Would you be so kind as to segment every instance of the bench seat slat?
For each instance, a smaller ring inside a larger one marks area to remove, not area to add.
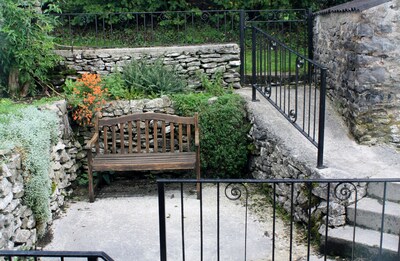
[[[115,170],[113,171],[136,170],[161,170],[184,169],[194,169],[196,162],[196,153],[164,153],[167,155],[161,154],[156,155],[152,154],[116,154],[112,155],[113,157],[107,156],[109,157],[103,157],[99,156],[93,159],[92,165],[94,170],[104,171],[108,171]],[[119,155],[119,157],[114,157],[114,155]]]

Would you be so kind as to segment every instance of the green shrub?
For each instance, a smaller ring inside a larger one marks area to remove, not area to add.
[[[171,94],[185,92],[186,86],[185,82],[175,71],[164,66],[161,59],[157,59],[152,64],[142,59],[138,60],[133,60],[123,68],[122,77],[130,93],[141,93],[147,96],[159,96],[167,94]]]
[[[108,89],[110,95],[116,99],[124,99],[131,98],[128,90],[122,77],[121,73],[117,72],[103,78],[103,81],[104,87]]]
[[[56,142],[58,130],[58,120],[56,114],[50,111],[41,111],[31,106],[22,108],[8,114],[3,114],[0,123],[0,148],[13,148],[17,147],[23,152],[23,158],[25,189],[24,201],[33,211],[38,224],[44,224],[50,219],[51,215],[50,207],[51,185],[49,174],[51,157],[50,154],[51,145]]]
[[[210,104],[209,100],[213,95],[206,93],[195,93],[185,95],[183,94],[173,96],[175,110],[177,114],[188,116],[192,115],[196,112],[199,112],[200,135],[201,161],[204,177],[215,178],[239,178],[244,176],[244,171],[247,163],[248,147],[247,135],[250,127],[250,125],[246,117],[246,113],[244,105],[244,100],[239,95],[227,93],[223,94]]]
[[[38,11],[36,5],[38,1],[30,0],[23,1],[19,0],[1,0],[0,6],[0,73],[5,75],[1,77],[4,86],[6,79],[4,78],[8,78],[8,91],[11,96],[26,96],[29,91],[34,92],[36,89],[36,82],[46,82],[47,78],[47,73],[51,68],[55,66],[59,59],[53,51],[54,47],[53,39],[50,35],[56,22],[55,16],[45,15]],[[60,11],[54,3],[49,3],[49,11]]]

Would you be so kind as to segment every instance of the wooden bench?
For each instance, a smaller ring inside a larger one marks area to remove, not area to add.
[[[182,117],[159,113],[137,113],[116,118],[102,119],[96,114],[94,127],[95,131],[93,137],[89,140],[86,146],[88,159],[88,168],[89,198],[90,202],[94,202],[93,171],[134,171],[157,170],[194,170],[198,179],[200,179],[200,153],[198,117],[197,112],[194,117]],[[197,191],[199,194],[199,184],[197,184]]]

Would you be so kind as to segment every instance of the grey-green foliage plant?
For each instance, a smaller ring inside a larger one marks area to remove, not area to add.
[[[51,146],[57,141],[58,127],[58,119],[54,112],[43,110],[39,110],[32,106],[22,108],[11,114],[3,114],[0,118],[0,148],[18,147],[23,154],[24,178],[24,182],[25,192],[23,200],[30,207],[34,213],[36,220],[39,224],[45,224],[51,217],[50,205],[51,189],[51,182],[49,174],[51,163]]]
[[[11,96],[23,96],[27,95],[29,91],[34,91],[36,86],[35,82],[46,83],[46,75],[49,69],[56,65],[58,58],[53,51],[54,47],[53,39],[50,35],[55,23],[55,16],[42,14],[41,7],[37,5],[38,1],[34,0],[2,0],[0,3],[0,69],[2,76],[3,85],[8,85],[8,91]],[[50,2],[48,11],[59,11],[55,5]],[[50,1],[42,1],[42,5]]]
[[[186,87],[186,83],[177,73],[173,68],[166,67],[161,59],[157,59],[152,62],[143,59],[138,60],[133,60],[123,68],[122,78],[124,81],[130,93],[141,93],[147,96],[159,96],[165,94],[171,94],[185,92]]]

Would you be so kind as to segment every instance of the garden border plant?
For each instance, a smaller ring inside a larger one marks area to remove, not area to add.
[[[19,105],[14,109],[10,108],[8,113],[0,114],[0,135],[2,138],[0,141],[0,148],[12,150],[15,149],[22,155],[22,161],[25,193],[23,199],[26,205],[32,209],[36,219],[39,237],[44,234],[47,222],[51,219],[50,202],[52,192],[52,186],[49,174],[51,167],[51,147],[56,143],[58,132],[58,119],[56,113],[48,110],[39,110],[33,106],[27,106]],[[11,101],[7,100],[1,100],[1,107],[7,106],[12,107]]]

